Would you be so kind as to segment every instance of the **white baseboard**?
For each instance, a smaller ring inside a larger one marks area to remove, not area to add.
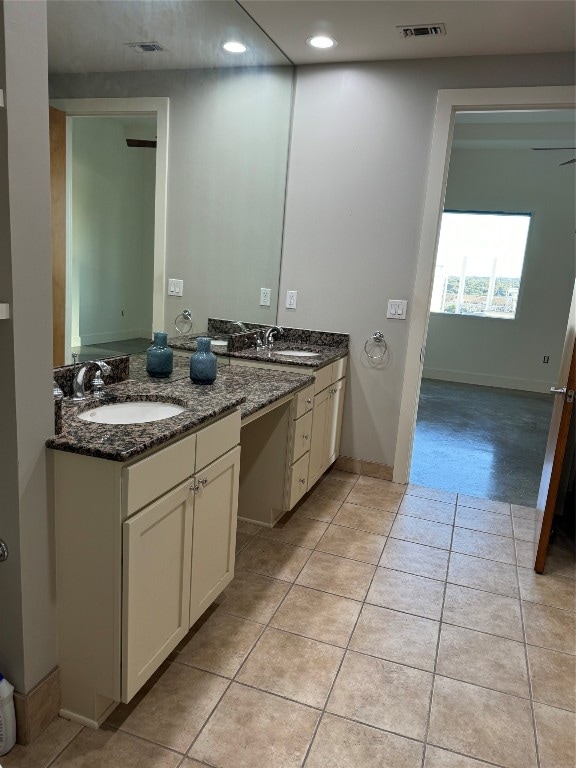
[[[541,381],[483,374],[458,371],[435,369],[425,367],[423,370],[423,378],[484,386],[518,390],[539,393],[548,393],[553,383],[546,381]]]
[[[85,334],[72,340],[72,346],[93,345],[118,341],[122,341],[137,338],[151,338],[151,334],[150,329],[144,329],[140,328],[131,330],[119,331],[112,331],[90,334]]]

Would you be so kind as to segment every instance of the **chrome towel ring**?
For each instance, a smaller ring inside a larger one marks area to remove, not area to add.
[[[387,343],[384,338],[383,333],[379,331],[375,331],[369,339],[367,339],[364,345],[364,350],[368,358],[375,361],[383,360],[387,353],[388,349]],[[380,350],[380,354],[374,355],[368,351],[368,345],[375,344],[379,346]]]
[[[189,333],[192,329],[192,319],[191,310],[186,309],[175,318],[174,324],[176,331],[180,334],[185,334]],[[181,325],[187,325],[187,328],[184,330],[182,329]]]

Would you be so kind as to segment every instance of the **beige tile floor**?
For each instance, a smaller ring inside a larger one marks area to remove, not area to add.
[[[134,701],[118,708],[98,732],[58,718],[31,747],[17,747],[1,760],[3,768],[110,768],[382,768],[574,768],[576,761],[576,623],[574,555],[568,548],[553,547],[543,577],[531,571],[538,520],[531,509],[414,486],[403,487],[381,480],[332,470],[296,510],[271,531],[239,522],[237,572],[233,582]]]

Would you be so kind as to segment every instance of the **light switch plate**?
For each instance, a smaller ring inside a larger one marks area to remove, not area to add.
[[[271,306],[271,288],[260,288],[260,306]]]
[[[297,305],[297,296],[298,292],[294,290],[290,291],[289,289],[286,296],[286,309],[296,309]]]
[[[183,296],[183,280],[177,279],[169,279],[168,284],[168,295],[172,296],[181,297]]]
[[[407,311],[407,301],[403,300],[388,300],[387,319],[392,319],[405,320]]]

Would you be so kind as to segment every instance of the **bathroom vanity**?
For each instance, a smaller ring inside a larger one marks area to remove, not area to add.
[[[165,382],[151,381],[136,363],[137,378],[107,387],[115,399],[174,402],[183,406],[183,413],[151,424],[100,424],[81,421],[77,412],[99,405],[90,399],[83,405],[66,404],[63,433],[48,441],[54,484],[57,602],[62,701],[61,714],[89,726],[98,727],[119,702],[129,702],[231,580],[234,574],[236,522],[238,517],[270,527],[295,505],[338,455],[347,356],[331,359],[330,363],[313,368],[242,359],[220,369],[215,385],[198,388],[186,376]]]
[[[254,422],[248,420],[242,424],[241,440],[243,455],[241,478],[239,515],[242,519],[271,527],[287,511],[291,510],[307,491],[311,489],[339,454],[347,363],[347,358],[343,357],[312,372],[314,382],[293,399],[289,411],[276,410]],[[231,359],[231,368],[244,367],[293,371],[293,366],[256,361]],[[273,482],[265,482],[275,471],[278,476]],[[278,452],[285,452],[287,458],[284,462],[277,456]]]
[[[236,408],[203,427],[140,458],[118,461],[64,451],[53,451],[59,643],[63,715],[92,726],[99,725],[120,700],[127,703],[186,634],[192,625],[233,578],[240,460],[240,413]]]

